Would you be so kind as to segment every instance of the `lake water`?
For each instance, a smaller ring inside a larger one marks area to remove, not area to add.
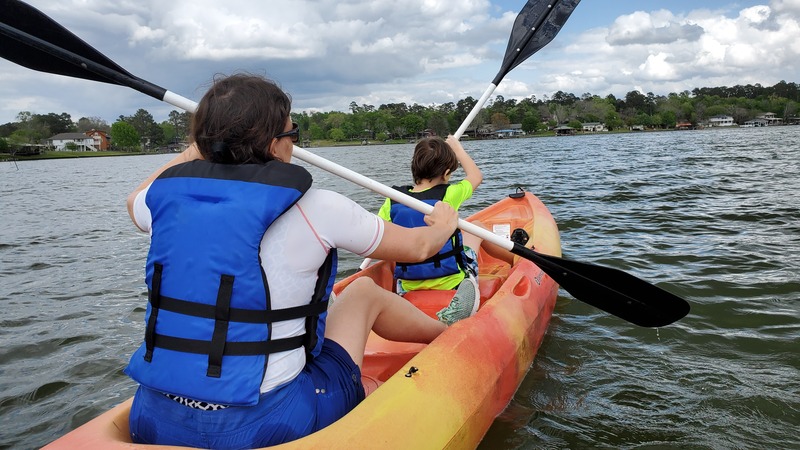
[[[464,145],[485,173],[485,182],[462,210],[463,218],[521,186],[544,200],[559,225],[564,257],[623,269],[687,299],[693,305],[690,315],[675,324],[658,329],[639,328],[576,300],[562,290],[547,334],[533,366],[508,408],[494,423],[480,449],[577,448],[729,448],[776,449],[800,448],[800,149],[800,127],[784,127],[606,135],[468,142]],[[125,211],[125,196],[171,155],[0,163],[0,384],[0,448],[36,449],[134,394],[134,384],[121,371],[142,338],[146,292],[142,274],[149,238],[135,230]],[[317,154],[386,184],[409,183],[411,145],[313,149]],[[316,186],[341,191],[372,211],[380,207],[381,197],[311,167]],[[354,272],[361,259],[342,253],[341,276]]]

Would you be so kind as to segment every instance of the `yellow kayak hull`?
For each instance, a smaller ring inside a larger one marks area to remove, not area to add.
[[[558,285],[530,261],[517,258],[512,267],[480,251],[479,255],[481,306],[476,315],[456,323],[429,345],[391,342],[372,334],[368,342],[362,369],[367,398],[346,416],[323,430],[298,440],[271,448],[280,449],[390,449],[394,448],[457,449],[475,448],[496,418],[507,406],[530,367],[547,328],[557,297]],[[522,227],[531,236],[527,245],[542,253],[561,256],[560,241],[557,227],[547,208],[533,194],[527,193],[521,198],[506,198],[469,217],[470,222],[477,220],[498,234],[504,234]],[[130,399],[48,445],[45,449],[173,449],[178,447],[131,444],[128,427]],[[358,277],[369,276],[388,289],[393,289],[393,264],[380,262],[337,283],[334,290],[338,292]],[[452,291],[424,291],[407,294],[406,298],[428,313],[433,314],[447,304],[452,296]]]

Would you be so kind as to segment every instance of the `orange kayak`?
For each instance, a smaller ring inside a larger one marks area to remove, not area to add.
[[[343,418],[326,428],[304,438],[271,448],[283,449],[422,448],[463,449],[476,447],[495,419],[507,406],[530,367],[547,328],[558,292],[558,285],[534,264],[524,259],[516,259],[512,267],[480,251],[479,255],[481,307],[473,317],[457,322],[428,345],[387,341],[372,333],[368,341],[362,369],[367,398]],[[558,229],[549,211],[534,195],[527,193],[520,198],[506,198],[469,217],[469,221],[478,220],[495,233],[508,237],[514,229],[523,228],[530,237],[526,246],[535,248],[538,252],[557,256],[561,254]],[[49,450],[62,449],[174,449],[180,447],[133,445],[129,438],[128,417],[132,399],[128,400],[44,447]],[[334,288],[337,293],[358,277],[369,276],[387,289],[393,289],[393,263],[380,262],[337,283]],[[420,291],[407,294],[406,298],[431,315],[449,303],[454,291]]]

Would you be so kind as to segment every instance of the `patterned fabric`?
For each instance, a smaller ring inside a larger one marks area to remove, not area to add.
[[[217,404],[196,400],[191,399],[170,394],[164,393],[166,397],[183,405],[191,408],[196,409],[207,411],[215,411],[225,409],[230,406]]]

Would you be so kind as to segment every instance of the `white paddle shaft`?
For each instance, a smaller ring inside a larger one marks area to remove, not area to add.
[[[354,183],[367,189],[384,196],[424,214],[432,213],[433,207],[417,199],[328,160],[294,145],[293,156],[303,161]],[[512,241],[502,238],[487,230],[459,218],[458,228],[497,245],[508,250],[512,250],[514,245]],[[163,101],[192,113],[197,110],[197,103],[168,90],[164,96]],[[475,115],[494,89],[493,83],[472,111]],[[465,128],[468,121],[461,125]]]
[[[497,87],[495,84],[491,83],[484,92],[483,94],[461,125],[454,135],[455,139],[460,139],[463,134],[470,123],[471,123],[488,100],[488,99]]]

